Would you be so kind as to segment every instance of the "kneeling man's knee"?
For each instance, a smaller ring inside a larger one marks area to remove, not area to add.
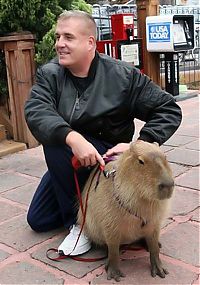
[[[32,230],[36,231],[37,232],[42,232],[46,230],[42,229],[40,223],[39,225],[39,221],[37,221],[30,211],[29,211],[27,215],[27,221]]]

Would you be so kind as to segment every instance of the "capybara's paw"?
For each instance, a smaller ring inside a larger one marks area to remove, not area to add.
[[[122,272],[121,271],[119,268],[115,268],[111,266],[107,265],[106,264],[107,278],[109,280],[113,279],[118,282],[121,280],[121,277],[125,277],[125,274]]]
[[[162,278],[165,278],[165,275],[169,273],[166,269],[161,266],[159,266],[155,264],[156,265],[153,265],[151,269],[151,273],[152,277],[156,277],[156,275],[157,275]]]

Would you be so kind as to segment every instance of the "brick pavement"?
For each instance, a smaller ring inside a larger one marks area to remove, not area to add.
[[[0,205],[1,209],[0,218],[0,284],[92,284],[115,284],[115,281],[107,281],[104,266],[104,262],[82,263],[70,260],[64,260],[60,262],[54,262],[47,259],[45,255],[46,250],[51,247],[57,247],[65,235],[64,228],[46,233],[34,233],[26,223],[26,212],[32,196],[46,168],[41,146],[34,149],[27,150],[14,154],[6,156],[0,159]],[[148,254],[145,250],[137,251],[124,251],[121,255],[121,267],[127,276],[121,280],[120,284],[200,284],[199,273],[199,160],[199,105],[198,96],[178,103],[183,109],[183,123],[175,135],[162,146],[171,164],[175,178],[176,188],[173,199],[171,212],[162,229],[161,240],[163,246],[161,250],[161,259],[171,273],[164,279],[150,277],[150,266]],[[102,250],[93,248],[86,256],[96,256],[102,254]],[[142,123],[137,123],[138,130]]]

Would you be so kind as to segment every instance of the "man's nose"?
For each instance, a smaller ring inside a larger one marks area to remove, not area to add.
[[[56,41],[56,46],[62,47],[65,46],[65,42],[63,36],[60,36]]]

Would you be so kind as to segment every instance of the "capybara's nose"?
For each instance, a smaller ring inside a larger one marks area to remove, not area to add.
[[[174,182],[173,180],[170,180],[163,182],[158,185],[158,198],[162,200],[163,199],[169,199],[171,196],[173,192],[174,186]]]
[[[160,183],[159,185],[159,189],[160,191],[168,189],[172,189],[170,188],[174,187],[174,181],[167,181],[169,182]]]

